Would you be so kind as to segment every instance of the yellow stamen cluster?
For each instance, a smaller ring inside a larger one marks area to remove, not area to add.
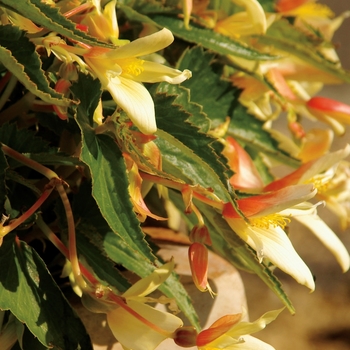
[[[304,16],[309,16],[326,18],[330,18],[334,17],[334,13],[333,12],[328,6],[321,4],[311,2],[303,5],[292,11],[290,12],[294,15],[303,17]]]
[[[283,230],[289,222],[290,224],[290,219],[279,214],[275,213],[276,214],[271,214],[266,216],[255,218],[250,219],[250,223],[251,225],[256,227],[268,229],[271,226],[276,227],[280,226]]]
[[[143,65],[145,61],[141,59],[133,58],[128,58],[124,59],[118,60],[118,64],[122,67],[123,74],[126,74],[136,76],[140,75],[144,70],[144,69]]]

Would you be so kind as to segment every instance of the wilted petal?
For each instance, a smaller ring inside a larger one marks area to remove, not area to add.
[[[158,329],[150,327],[124,309],[120,307],[112,311],[107,314],[107,322],[114,336],[122,345],[134,350],[153,350],[163,341],[171,336],[175,330],[182,326],[182,320],[172,314],[155,309],[148,305],[133,301],[128,301],[128,306],[148,321],[155,325]]]
[[[309,228],[322,243],[330,250],[337,260],[341,267],[344,273],[348,270],[350,266],[350,259],[349,254],[347,250],[336,234],[330,229],[328,225],[316,215],[307,215],[303,216],[295,216],[295,219],[300,222],[305,226]]]

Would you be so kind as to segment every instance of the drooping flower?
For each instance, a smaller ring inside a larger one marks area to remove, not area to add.
[[[250,246],[255,250],[260,261],[266,258],[276,266],[286,273],[290,275],[298,282],[313,290],[315,286],[311,272],[295,250],[284,229],[287,224],[294,213],[291,209],[298,204],[306,201],[315,195],[316,191],[312,185],[299,185],[284,188],[280,190],[237,200],[237,204],[240,211],[245,215],[246,219],[242,218],[230,203],[225,204],[223,211],[223,216],[231,228]]]
[[[144,60],[142,57],[158,51],[170,45],[174,39],[172,34],[169,30],[164,28],[163,30],[145,37],[139,39],[115,49],[108,49],[97,47],[91,48],[88,52],[84,54],[84,59],[93,73],[101,81],[103,89],[108,90],[119,107],[125,111],[136,126],[145,134],[152,134],[157,130],[155,118],[154,104],[151,96],[147,89],[142,85],[142,82],[151,83],[165,81],[172,84],[178,84],[191,77],[191,72],[188,70],[180,71],[155,62]]]
[[[342,227],[347,227],[347,216],[350,205],[348,189],[350,185],[348,171],[337,171],[338,164],[347,164],[342,160],[350,154],[350,147],[348,144],[344,149],[334,152],[326,154],[321,157],[312,160],[302,165],[295,171],[283,177],[272,182],[263,188],[262,191],[268,194],[295,186],[305,184],[313,184],[317,189],[317,197],[328,205],[341,219]],[[317,214],[317,205],[312,205],[306,202],[279,212],[282,217],[293,215],[294,219],[300,222],[310,230],[331,252],[335,257],[344,272],[348,270],[350,265],[349,254],[343,244],[338,237],[325,223]],[[254,230],[254,227],[250,227],[244,222],[238,222],[228,221],[232,228],[239,234],[238,230],[246,230],[246,236],[250,231],[253,236],[260,230]],[[245,202],[244,206],[251,201],[255,206],[259,205],[254,197],[238,201],[244,214],[247,210],[241,205]],[[251,171],[249,178],[258,176],[257,170],[254,172],[247,167],[246,171]],[[248,243],[247,238],[242,238]],[[236,224],[236,230],[232,227]],[[255,169],[254,164],[250,165]],[[254,191],[254,187],[250,191]]]
[[[106,300],[95,298],[88,294],[84,294],[82,300],[85,307],[94,312],[107,314],[107,322],[115,338],[126,348],[136,350],[153,350],[163,341],[168,338],[172,338],[175,331],[183,325],[182,320],[174,315],[154,308],[146,304],[148,302],[169,302],[169,299],[162,297],[157,299],[146,296],[156,290],[169,276],[173,270],[175,262],[171,261],[162,266],[146,277],[138,281],[119,297],[124,302],[118,305],[112,300]]]
[[[312,97],[309,101],[307,101],[306,105],[310,113],[315,116],[320,120],[324,122],[329,124],[338,135],[342,135],[345,131],[344,124],[350,125],[350,105],[328,98],[322,97]]]
[[[274,348],[270,345],[254,337],[250,336],[251,333],[255,333],[265,328],[267,324],[275,320],[276,318],[283,309],[267,312],[258,319],[253,322],[242,321],[242,314],[227,315],[220,318],[216,321],[207,329],[200,332],[197,337],[196,344],[199,350],[207,350],[228,349],[232,350],[236,349],[247,350],[273,350]]]

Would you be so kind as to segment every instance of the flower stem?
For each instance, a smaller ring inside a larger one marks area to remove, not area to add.
[[[58,176],[55,172],[35,161],[12,149],[4,144],[1,144],[1,148],[5,155],[6,155],[16,160],[43,175],[50,180],[56,178],[58,178]]]
[[[87,285],[82,275],[79,263],[76,246],[76,241],[75,224],[71,206],[66,192],[61,182],[61,184],[56,185],[56,188],[61,198],[64,207],[67,220],[68,228],[68,243],[69,259],[71,263],[72,267],[72,271],[75,279],[77,283],[81,289],[85,290],[87,289]]]
[[[1,227],[0,230],[0,238],[4,237],[7,234],[16,228],[21,224],[27,220],[30,216],[34,214],[37,210],[45,201],[48,198],[52,191],[54,187],[50,186],[51,187],[47,187],[37,201],[33,204],[31,208],[29,209],[18,218],[12,221],[9,225]]]
[[[40,229],[45,235],[48,239],[65,257],[65,258],[69,260],[70,256],[69,255],[69,250],[43,220],[40,214],[38,217],[36,223],[37,225]],[[95,285],[99,284],[99,281],[93,276],[89,270],[85,268],[86,267],[79,263],[79,265],[81,272],[86,279],[93,285]]]

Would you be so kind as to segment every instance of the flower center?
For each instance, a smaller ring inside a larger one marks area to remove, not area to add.
[[[279,214],[274,213],[276,214],[271,214],[263,217],[255,218],[250,219],[250,223],[251,225],[256,227],[268,229],[271,226],[275,227],[280,226],[283,230],[287,224],[291,221],[290,219]]]
[[[136,76],[140,75],[144,70],[144,69],[143,65],[145,61],[140,59],[134,58],[127,58],[118,60],[117,64],[118,63],[122,68],[122,74],[126,74]]]

